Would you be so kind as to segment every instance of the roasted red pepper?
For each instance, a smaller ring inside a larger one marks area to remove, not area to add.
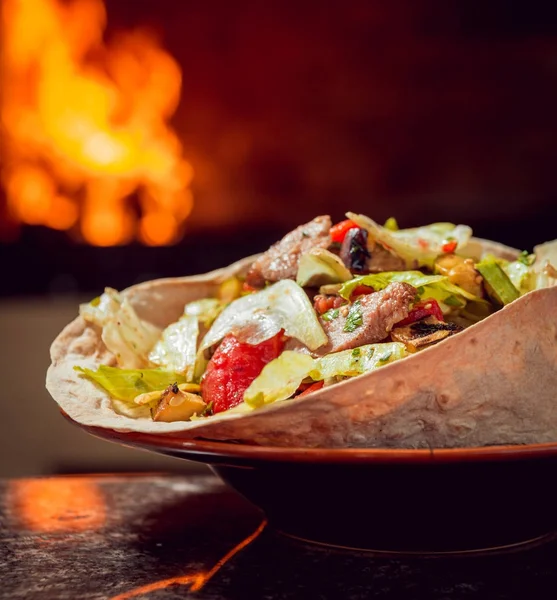
[[[232,335],[226,336],[214,353],[201,380],[201,393],[205,403],[212,403],[213,413],[218,413],[229,409],[241,403],[245,391],[251,383],[261,372],[264,366],[272,360],[278,357],[284,346],[285,338],[282,331],[274,337],[259,344],[255,345],[240,342]]]
[[[307,395],[322,388],[324,384],[324,381],[319,381],[312,384],[311,384],[307,387],[299,394],[295,397],[299,398],[303,396]]]
[[[372,293],[375,291],[372,287],[366,285],[362,285],[360,284],[355,287],[350,296],[350,300],[354,301],[358,296],[365,295]]]
[[[259,291],[261,291],[256,288],[252,286],[246,282],[244,282],[242,286],[242,292],[245,294]]]
[[[440,307],[436,300],[430,298],[430,299],[423,300],[415,305],[406,318],[396,324],[396,326],[405,326],[432,315],[440,321],[444,322],[444,317]]]
[[[452,253],[456,250],[458,243],[456,240],[451,240],[443,244],[441,248],[444,253]]]
[[[359,229],[359,226],[353,221],[348,219],[340,222],[336,224],[331,228],[330,233],[331,238],[333,242],[342,243],[346,235],[349,230],[355,228]]]

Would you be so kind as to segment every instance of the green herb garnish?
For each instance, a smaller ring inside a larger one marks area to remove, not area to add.
[[[352,354],[353,357],[359,357],[361,353],[360,348],[357,348],[353,349],[351,354]]]
[[[324,313],[321,318],[325,321],[330,321],[337,318],[339,315],[339,309],[330,309]]]
[[[391,357],[393,353],[392,351],[386,353],[378,359],[378,363],[379,362],[383,363],[388,361]]]
[[[363,315],[361,310],[360,301],[354,302],[349,311],[343,330],[345,332],[352,332],[363,324]]]

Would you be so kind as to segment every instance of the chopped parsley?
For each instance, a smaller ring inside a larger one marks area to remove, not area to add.
[[[337,318],[339,315],[339,309],[330,309],[324,313],[321,318],[325,321],[330,321]]]
[[[361,353],[360,348],[357,348],[353,349],[351,354],[352,354],[353,357],[359,357]]]
[[[361,308],[360,301],[354,302],[350,309],[344,326],[343,331],[350,333],[354,331],[363,324],[363,316]]]
[[[380,362],[383,363],[388,361],[392,356],[393,352],[391,351],[387,352],[384,355],[377,359],[379,363]]]

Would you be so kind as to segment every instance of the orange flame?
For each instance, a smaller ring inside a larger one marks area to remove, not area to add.
[[[169,245],[179,240],[182,224],[191,212],[193,200],[189,187],[193,174],[191,165],[183,159],[180,142],[167,123],[179,103],[181,80],[180,68],[174,59],[158,45],[151,35],[143,31],[133,31],[120,35],[107,45],[103,40],[107,14],[101,0],[4,0],[1,13],[0,116],[3,138],[1,179],[6,192],[8,214],[18,223],[77,231],[86,242],[100,246],[124,244],[136,239],[147,245]],[[128,199],[133,192],[137,194],[140,209],[135,211]]]

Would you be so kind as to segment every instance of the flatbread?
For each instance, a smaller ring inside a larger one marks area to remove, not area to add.
[[[95,369],[101,364],[116,365],[115,359],[101,341],[101,329],[78,317],[60,333],[51,348],[52,363],[47,374],[47,388],[62,410],[73,420],[84,425],[128,431],[218,440],[235,440],[250,443],[288,447],[441,448],[552,442],[557,440],[557,287],[531,292],[466,330],[414,355],[298,399],[281,402],[244,414],[221,414],[192,422],[155,422],[147,418],[133,419],[116,413],[106,392],[73,370],[74,365]],[[178,319],[186,302],[216,294],[219,284],[232,275],[245,273],[255,257],[249,257],[226,268],[199,276],[156,280],[134,286],[123,292],[141,317],[162,328]],[[480,254],[490,253],[512,260],[519,253],[515,249],[485,240],[473,239],[471,243]]]

